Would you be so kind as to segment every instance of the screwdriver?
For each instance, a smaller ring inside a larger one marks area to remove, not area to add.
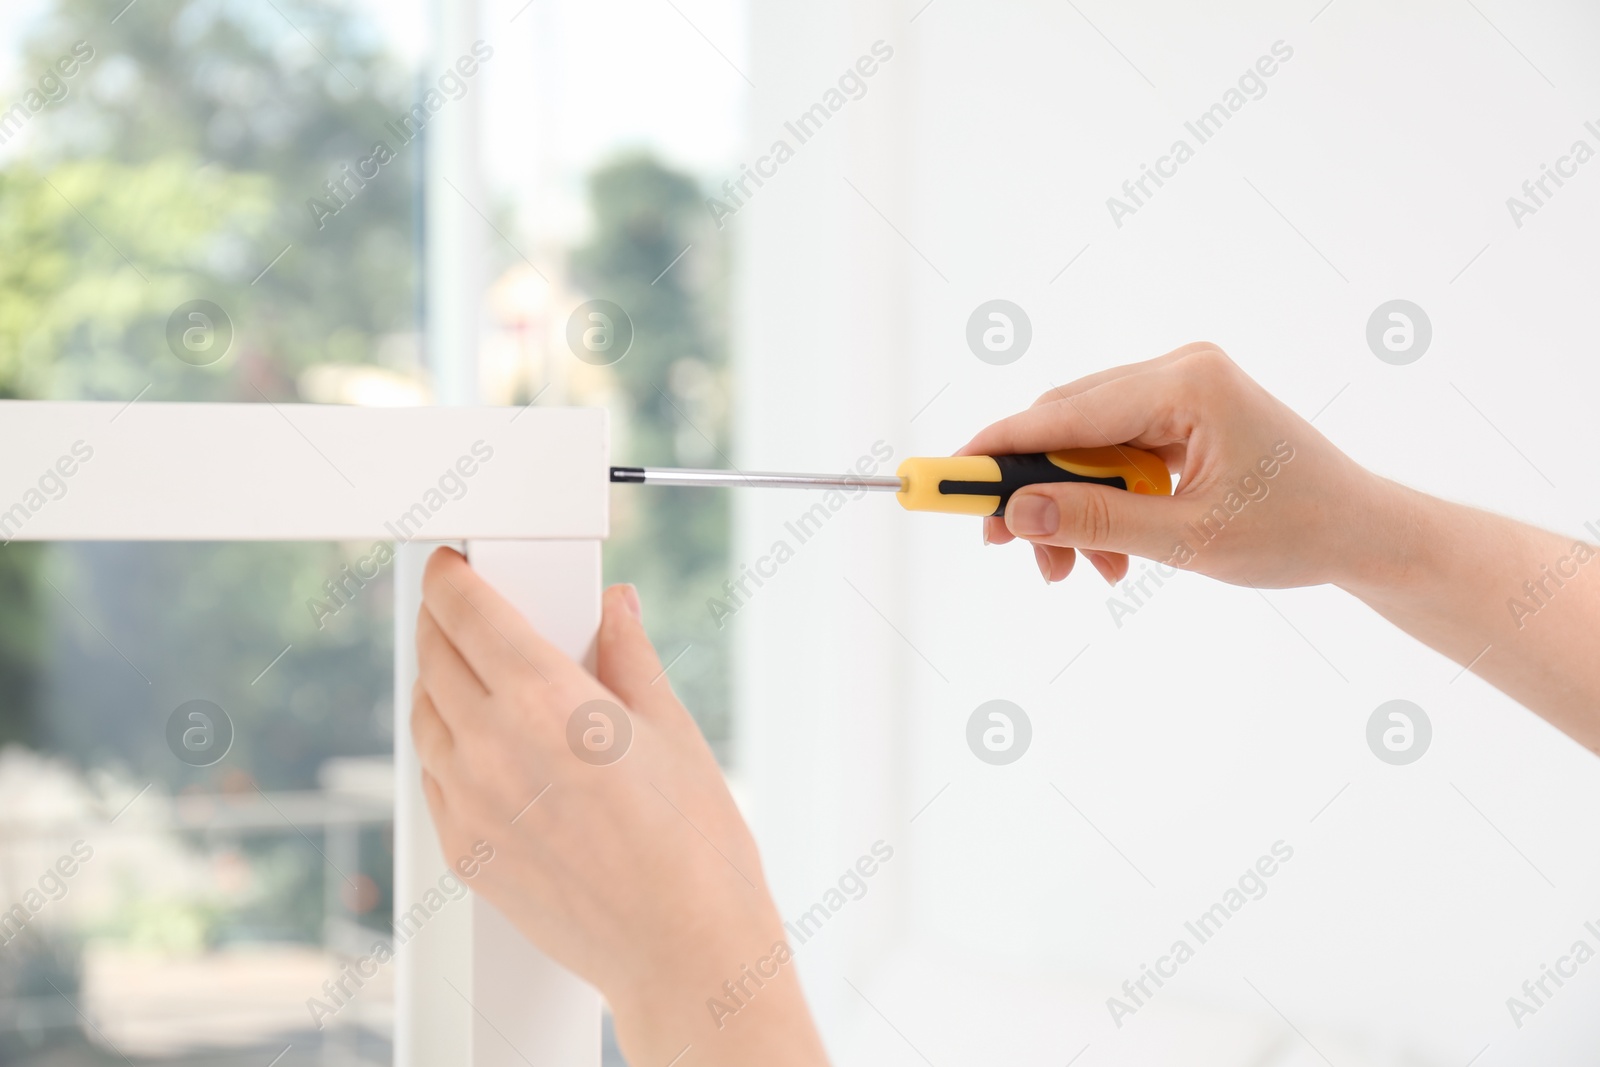
[[[911,457],[900,463],[895,476],[861,476],[641,467],[610,467],[611,483],[706,487],[748,487],[886,491],[894,493],[905,510],[989,516],[1002,515],[1013,492],[1027,485],[1060,482],[1093,483],[1150,495],[1171,495],[1171,479],[1165,463],[1150,452],[1124,445],[1002,456]]]

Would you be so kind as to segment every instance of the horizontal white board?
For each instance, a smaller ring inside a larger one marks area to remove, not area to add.
[[[0,540],[323,540],[586,539],[606,537],[608,516],[607,425],[604,410],[574,408],[363,408],[326,405],[0,401]]]

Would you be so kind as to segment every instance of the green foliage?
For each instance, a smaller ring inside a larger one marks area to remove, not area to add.
[[[0,171],[0,240],[10,253],[0,263],[0,380],[10,396],[130,399],[148,384],[157,398],[210,393],[222,379],[175,359],[165,343],[166,320],[173,309],[199,293],[237,308],[243,300],[207,268],[220,242],[262,230],[270,213],[270,178],[196,166],[195,160],[172,155],[134,166],[102,159],[64,162],[45,173],[25,164]]]
[[[0,748],[9,743],[38,745],[38,721],[34,712],[38,696],[40,665],[46,655],[46,629],[40,625],[40,583],[37,578],[45,552],[44,545],[13,543],[0,548]]]
[[[29,119],[30,153],[0,173],[0,396],[166,400],[294,400],[297,373],[316,362],[372,360],[382,335],[415,329],[418,275],[414,215],[420,146],[406,149],[320,230],[306,204],[341,166],[369,153],[385,122],[408,107],[412,87],[354,16],[312,0],[280,0],[274,5],[223,5],[204,0],[140,6],[110,26],[95,0],[57,0],[23,50],[22,74],[47,69],[77,39],[87,39],[95,54],[68,83],[69,95]],[[0,553],[0,682],[0,736],[49,744],[85,765],[116,761],[181,790],[241,771],[267,787],[310,787],[318,763],[332,755],[381,752],[388,747],[391,629],[387,585],[381,582],[319,632],[303,601],[347,560],[335,545],[117,545],[34,547],[17,544]],[[233,752],[217,769],[193,771],[167,753],[162,728],[173,706],[201,696],[227,708],[238,730]],[[221,304],[235,327],[232,352],[214,367],[190,367],[169,351],[165,329],[174,307],[197,297]],[[297,646],[255,686],[250,682],[290,640]],[[41,581],[46,568],[70,604]]]
[[[76,297],[50,321],[5,314],[9,297],[0,297],[0,382],[15,395],[127,398],[156,377],[149,399],[261,399],[293,399],[293,375],[314,362],[369,359],[381,334],[415,327],[418,277],[414,216],[421,144],[405,147],[339,214],[319,228],[307,204],[342,167],[368,154],[386,122],[408,108],[414,88],[357,19],[336,5],[303,0],[245,5],[192,1],[142,6],[90,40],[96,55],[70,82],[70,96],[32,118],[37,174],[13,167],[3,215],[32,230],[21,270],[47,272],[26,290],[52,307],[66,296]],[[193,298],[213,299],[229,314],[237,334],[227,366],[196,371],[169,357],[163,331],[176,305]],[[86,27],[104,25],[104,12],[96,0],[60,0],[25,51],[23,71],[45,70]],[[7,354],[35,342],[31,357],[13,373]]]
[[[391,743],[392,591],[387,570],[319,630],[305,603],[326,577],[337,576],[356,546],[317,544],[111,543],[58,547],[43,594],[55,623],[47,632],[51,665],[36,732],[52,748],[88,766],[123,763],[174,791],[213,790],[254,781],[264,788],[314,788],[318,766],[331,756],[385,754]],[[236,734],[228,757],[211,768],[192,768],[176,760],[167,748],[164,725],[173,709],[191,699],[211,700],[228,712]],[[91,627],[62,597],[94,620]]]

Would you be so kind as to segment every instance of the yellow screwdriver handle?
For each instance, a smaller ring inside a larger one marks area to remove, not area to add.
[[[915,457],[904,460],[897,471],[904,484],[897,498],[904,509],[984,516],[1003,514],[1013,492],[1026,485],[1051,482],[1088,482],[1151,495],[1171,495],[1171,478],[1164,462],[1152,453],[1124,445],[1006,456]]]

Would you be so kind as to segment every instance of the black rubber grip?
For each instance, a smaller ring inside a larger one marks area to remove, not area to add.
[[[1004,514],[1012,493],[1026,485],[1059,482],[1075,482],[1099,484],[1126,490],[1126,480],[1119,476],[1097,477],[1075,473],[1057,465],[1043,453],[994,456],[1000,472],[1000,481],[972,481],[945,479],[939,482],[939,492],[943,495],[999,496],[998,506],[992,514],[998,516]]]

